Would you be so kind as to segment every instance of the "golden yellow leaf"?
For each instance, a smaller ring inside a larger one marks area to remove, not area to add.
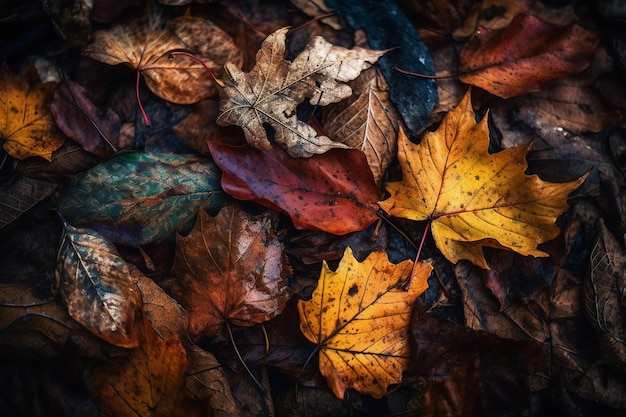
[[[21,160],[33,156],[39,156],[50,160],[53,151],[59,148],[64,142],[65,138],[57,126],[50,111],[50,103],[56,84],[50,83],[43,84],[35,71],[31,68],[21,75],[15,76],[7,66],[3,65],[0,69],[0,143],[4,142],[3,147],[6,152],[13,157]]]
[[[390,215],[415,220],[431,220],[432,232],[437,246],[448,260],[455,263],[464,258],[483,268],[489,269],[482,251],[482,246],[505,247],[524,255],[546,256],[545,252],[537,249],[537,245],[554,238],[560,233],[555,223],[556,217],[566,210],[568,194],[582,183],[586,176],[567,183],[552,183],[544,181],[535,175],[526,175],[527,162],[525,158],[531,145],[510,148],[494,154],[488,154],[489,134],[486,117],[477,125],[468,92],[457,108],[447,114],[437,131],[426,133],[419,145],[412,144],[404,133],[400,131],[398,157],[403,173],[403,181],[388,184],[387,189],[392,197],[379,203],[380,207]]]
[[[408,290],[402,288],[412,271],[413,263],[410,259],[395,265],[389,262],[386,252],[373,252],[360,264],[347,247],[335,273],[324,262],[318,285],[311,300],[298,302],[301,330],[307,339],[319,346],[319,368],[337,397],[343,398],[346,389],[351,388],[378,398],[385,395],[389,384],[400,382],[409,361],[410,351],[408,339],[412,307],[415,300],[427,287],[427,281],[433,266],[423,261],[416,265]]]

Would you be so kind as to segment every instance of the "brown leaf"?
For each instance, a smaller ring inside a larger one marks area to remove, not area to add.
[[[132,281],[129,267],[121,257],[112,243],[97,233],[86,229],[74,228],[63,220],[65,231],[64,236],[59,248],[54,286],[55,290],[66,305],[70,315],[97,336],[116,346],[125,347],[136,347],[139,342],[135,325],[135,317],[142,305],[140,292]]]
[[[238,326],[250,326],[268,320],[281,312],[290,296],[284,277],[288,267],[282,253],[282,245],[277,238],[274,229],[275,218],[269,213],[256,216],[248,214],[234,203],[224,207],[214,219],[202,209],[191,233],[187,237],[177,236],[177,251],[172,270],[174,278],[165,286],[190,314],[189,330],[192,336],[217,334],[227,323]]]
[[[53,151],[60,147],[65,139],[57,127],[49,110],[50,101],[57,84],[50,83],[42,84],[36,72],[32,66],[22,75],[15,76],[5,63],[0,68],[0,139],[6,152],[13,157],[21,160],[33,156],[40,156],[46,159],[50,160]]]
[[[187,16],[177,17],[167,25],[157,7],[147,7],[143,16],[125,20],[109,29],[93,32],[93,42],[83,50],[83,54],[110,65],[124,64],[141,72],[145,77],[147,85],[155,94],[164,99],[179,104],[191,104],[217,93],[215,85],[203,65],[193,58],[182,55],[171,56],[170,52],[184,50],[192,52],[219,76],[222,74],[221,67],[226,60],[241,64],[241,54],[228,35],[208,20]]]
[[[459,69],[461,81],[484,89],[491,93],[503,98],[508,98],[539,90],[546,82],[581,72],[587,67],[599,41],[599,36],[576,25],[561,27],[546,23],[532,16],[519,14],[506,29],[498,30],[478,28],[461,53]]]
[[[371,68],[362,72],[357,79],[349,83],[353,90],[353,95],[347,99],[335,105],[328,107],[328,111],[325,115],[324,129],[333,140],[343,143],[353,148],[361,149],[365,154],[376,181],[379,185],[385,171],[395,157],[397,150],[396,139],[401,116],[390,99],[387,84],[383,76],[377,68]]]
[[[10,184],[4,185],[0,185],[0,229],[1,229],[14,221],[27,211],[52,194],[59,186],[55,183],[44,180],[32,179],[21,176],[16,176]]]
[[[68,141],[52,153],[50,161],[33,158],[18,162],[15,170],[30,178],[46,180],[55,182],[73,177],[77,174],[81,173],[97,165],[99,161],[94,155],[86,151],[79,145],[72,141]]]
[[[257,55],[256,66],[246,74],[230,61],[225,66],[228,80],[224,89],[220,91],[220,113],[218,125],[237,125],[241,127],[249,144],[259,149],[268,150],[272,147],[263,125],[268,124],[275,130],[273,141],[280,145],[293,157],[305,157],[326,152],[330,149],[345,146],[317,133],[313,128],[297,118],[296,107],[306,99],[313,105],[324,106],[349,97],[353,92],[345,82],[355,79],[361,71],[372,65],[386,51],[373,51],[360,48],[347,49],[331,45],[320,37],[315,37],[291,63],[284,59],[287,28],[282,28],[268,36]]]
[[[626,367],[626,330],[624,326],[624,314],[626,310],[626,301],[624,297],[626,290],[626,253],[606,227],[603,221],[600,221],[600,233],[592,250],[589,271],[584,283],[584,302],[585,310],[594,327],[599,331],[602,345],[606,348],[613,360],[621,367]]]

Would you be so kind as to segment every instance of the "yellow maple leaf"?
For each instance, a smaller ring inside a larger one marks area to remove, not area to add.
[[[373,252],[360,264],[347,247],[335,273],[324,262],[317,287],[310,301],[300,300],[298,305],[301,330],[307,339],[319,346],[319,368],[337,397],[343,398],[346,388],[352,388],[377,398],[385,395],[389,384],[401,382],[403,371],[408,367],[410,352],[408,338],[412,306],[417,297],[427,288],[427,280],[433,267],[425,262],[419,262],[413,270],[413,261],[406,260],[398,264],[390,264],[386,252]],[[408,290],[401,289],[408,276],[412,275]]]
[[[50,83],[43,84],[35,71],[31,68],[21,75],[15,76],[7,66],[3,65],[0,69],[0,142],[4,142],[3,147],[6,152],[13,157],[21,160],[33,156],[39,156],[50,160],[53,151],[59,148],[64,142],[65,138],[57,126],[49,109],[51,100],[56,84]]]
[[[457,108],[447,114],[437,131],[426,133],[419,145],[412,144],[404,133],[400,131],[398,143],[398,157],[403,173],[402,181],[388,184],[387,189],[391,195],[389,199],[379,202],[379,206],[390,215],[419,221],[431,220],[432,233],[437,246],[448,260],[455,263],[464,258],[485,269],[489,269],[482,250],[483,246],[508,248],[526,256],[548,256],[536,246],[554,238],[560,233],[554,221],[567,207],[567,195],[583,182],[586,175],[574,181],[563,183],[545,182],[535,175],[524,174],[527,167],[526,156],[532,144],[511,148],[492,154],[488,154],[489,134],[486,117],[476,124],[469,91]]]

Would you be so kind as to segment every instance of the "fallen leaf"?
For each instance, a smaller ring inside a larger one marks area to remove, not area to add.
[[[119,153],[76,179],[60,198],[58,211],[72,224],[92,229],[114,242],[134,247],[166,238],[178,230],[186,232],[191,228],[198,209],[203,202],[208,210],[217,211],[222,205],[224,196],[219,187],[219,175],[215,166],[205,159],[172,154],[146,154],[138,152]]]
[[[87,386],[99,406],[101,416],[112,417],[186,417],[183,399],[184,377],[188,363],[185,349],[177,335],[162,340],[151,327],[146,319],[138,327],[139,346],[132,351],[128,357],[109,361],[92,369],[86,377]]]
[[[478,125],[475,121],[469,92],[456,109],[448,114],[436,132],[427,132],[419,145],[412,144],[403,132],[400,133],[398,158],[403,172],[403,181],[387,184],[391,197],[378,205],[390,215],[415,220],[430,220],[434,239],[438,248],[448,260],[454,263],[465,258],[484,269],[489,269],[482,250],[482,246],[505,247],[524,255],[547,256],[535,246],[558,236],[560,230],[554,223],[557,216],[567,209],[567,195],[584,181],[584,176],[575,181],[563,183],[549,183],[534,175],[525,175],[527,146],[510,148],[494,154],[488,154],[489,136],[486,116]]]
[[[282,245],[274,232],[275,220],[269,213],[256,216],[248,214],[235,204],[228,204],[213,219],[202,209],[189,236],[177,236],[177,251],[172,270],[173,278],[165,287],[189,312],[189,331],[194,338],[202,334],[211,336],[217,334],[227,323],[238,326],[251,326],[268,320],[281,312],[290,296],[284,277],[289,268],[282,252]]]
[[[1,229],[14,221],[27,211],[43,200],[50,196],[59,186],[55,183],[44,180],[32,179],[21,176],[16,176],[10,184],[4,185],[0,185],[0,229]]]
[[[68,141],[59,148],[53,152],[50,160],[45,160],[36,158],[32,158],[17,162],[15,165],[15,170],[25,176],[32,179],[38,179],[50,181],[55,183],[73,178],[78,174],[82,173],[98,164],[99,160],[92,154],[86,151],[79,145],[72,141]]]
[[[136,347],[139,343],[135,321],[142,304],[140,292],[132,281],[129,267],[120,256],[113,244],[100,235],[90,230],[75,228],[63,220],[65,232],[59,249],[54,281],[54,290],[66,305],[70,316],[97,336],[114,345],[127,348]]]
[[[278,30],[266,38],[257,54],[257,62],[250,72],[245,73],[230,61],[224,66],[228,77],[225,88],[220,91],[220,115],[217,121],[220,125],[238,125],[243,129],[247,142],[258,149],[270,150],[271,146],[264,124],[268,124],[275,130],[273,141],[285,149],[291,157],[305,157],[326,152],[330,149],[345,146],[317,133],[313,128],[297,118],[296,107],[308,97],[310,105],[324,106],[349,97],[353,92],[345,82],[355,79],[361,71],[371,66],[386,51],[373,51],[360,48],[347,49],[331,45],[320,37],[315,37],[291,63],[284,59],[287,28]]]
[[[365,229],[378,218],[377,214],[367,207],[379,199],[380,191],[375,183],[364,154],[358,150],[349,150],[338,149],[304,159],[290,158],[285,151],[275,146],[266,152],[247,146],[237,147],[215,142],[207,142],[215,163],[223,170],[221,184],[224,191],[237,199],[253,201],[289,215],[296,228],[320,230],[336,234],[344,234]]]
[[[401,117],[389,97],[388,86],[383,76],[377,68],[370,68],[363,72],[357,79],[350,83],[354,93],[350,98],[332,106],[328,106],[328,111],[324,116],[324,128],[328,135],[334,140],[363,151],[367,157],[368,162],[377,183],[380,184],[386,169],[395,158],[397,150],[396,139]]]
[[[22,160],[32,156],[40,156],[46,159],[50,160],[53,151],[59,148],[65,140],[63,134],[59,131],[49,110],[50,101],[56,87],[55,83],[42,84],[35,69],[31,67],[24,73],[17,76],[13,74],[7,65],[3,64],[0,68],[0,141],[5,151],[14,158]]]
[[[79,143],[86,150],[103,159],[107,156],[117,151],[118,141],[120,135],[121,123],[119,116],[110,107],[103,113],[93,102],[88,91],[78,84],[71,82],[66,82],[58,89],[53,97],[50,109],[59,128],[69,137]]]
[[[493,94],[503,98],[509,98],[540,90],[547,82],[583,71],[588,65],[599,42],[599,36],[575,24],[562,27],[546,23],[533,16],[520,14],[512,20],[507,28],[499,30],[492,30],[485,28],[478,28],[460,54],[459,79],[468,84],[480,87]]]
[[[210,68],[219,77],[222,73],[221,67],[226,60],[241,64],[241,53],[228,35],[208,20],[189,16],[180,16],[167,23],[157,7],[146,7],[142,16],[130,18],[106,30],[101,30],[93,32],[93,41],[83,51],[84,55],[110,65],[124,64],[142,73],[150,90],[163,99],[177,104],[192,104],[217,93],[216,87],[205,67],[195,59],[184,55],[169,55],[173,52],[184,50],[194,54]]]
[[[592,250],[589,271],[584,283],[584,307],[588,317],[600,335],[601,343],[610,354],[612,361],[622,368],[626,366],[626,330],[624,326],[624,314],[626,307],[623,299],[626,288],[626,253],[609,231],[602,220],[600,226],[600,233]]]
[[[337,398],[343,399],[346,389],[351,388],[379,399],[386,394],[388,385],[400,382],[410,360],[409,330],[412,307],[416,299],[427,287],[427,281],[433,266],[425,262],[418,263],[412,273],[413,261],[406,260],[398,264],[390,264],[386,252],[373,252],[360,264],[352,254],[352,250],[348,246],[336,271],[332,271],[324,261],[319,282],[311,300],[299,302],[300,328],[307,339],[318,345],[320,371],[326,378]],[[410,275],[409,290],[402,289]]]

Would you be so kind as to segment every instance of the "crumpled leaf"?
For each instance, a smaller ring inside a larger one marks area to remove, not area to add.
[[[606,227],[603,221],[600,221],[600,232],[591,253],[589,271],[584,283],[584,305],[587,315],[596,329],[600,332],[602,343],[611,354],[613,360],[621,366],[626,368],[626,330],[624,326],[624,313],[626,309],[626,304],[624,297],[626,290],[626,253]]]
[[[352,254],[352,250],[347,247],[336,271],[332,271],[324,261],[319,282],[311,300],[299,302],[298,307],[301,322],[300,327],[306,338],[319,346],[319,367],[336,396],[342,399],[346,389],[351,388],[379,399],[387,393],[387,385],[401,382],[402,372],[407,369],[410,357],[409,340],[409,328],[413,303],[427,287],[427,281],[433,267],[427,262],[418,262],[412,274],[413,262],[409,259],[395,265],[389,262],[386,252],[373,252],[360,264]],[[410,275],[412,276],[407,290],[402,289]]]
[[[584,181],[585,176],[571,182],[551,183],[541,180],[537,175],[525,175],[527,146],[510,148],[494,154],[488,154],[489,136],[486,117],[477,125],[468,93],[456,109],[447,114],[439,128],[434,132],[427,132],[419,145],[412,144],[403,132],[400,133],[398,158],[403,172],[403,181],[388,184],[387,188],[392,197],[379,203],[380,207],[391,215],[414,220],[430,220],[436,245],[446,258],[454,263],[464,258],[485,269],[489,268],[482,251],[482,246],[505,247],[524,255],[547,256],[535,246],[558,236],[560,230],[554,223],[557,216],[567,209],[567,195]]]
[[[479,27],[461,52],[459,69],[461,81],[484,89],[491,93],[503,98],[508,98],[539,90],[547,82],[583,71],[588,65],[599,42],[599,36],[575,24],[561,27],[546,23],[533,16],[521,14],[514,18],[506,29],[492,30]]]
[[[386,169],[395,158],[397,147],[396,139],[401,117],[394,105],[389,98],[388,85],[379,70],[375,68],[370,68],[362,73],[357,79],[350,83],[354,92],[350,98],[328,108],[328,112],[325,116],[324,128],[328,136],[353,148],[361,149],[367,157],[368,162],[377,183],[379,184]]]
[[[275,146],[266,152],[248,146],[237,147],[215,142],[207,142],[215,163],[223,170],[221,184],[225,192],[238,199],[253,201],[289,215],[296,228],[320,230],[340,235],[365,229],[378,218],[377,214],[368,208],[368,204],[372,204],[380,197],[380,191],[374,181],[365,156],[360,150],[346,150],[338,149],[304,159],[292,159],[281,149]]]
[[[53,151],[60,147],[65,140],[63,134],[59,131],[49,110],[50,101],[56,87],[55,83],[42,84],[35,69],[31,67],[23,74],[15,76],[7,65],[3,64],[0,68],[0,142],[7,153],[13,157],[21,160],[33,156],[39,156],[50,160]]]
[[[141,295],[131,278],[131,273],[127,264],[119,255],[114,245],[97,233],[85,229],[75,228],[63,220],[65,231],[59,250],[54,280],[54,289],[66,305],[70,316],[99,337],[114,345],[128,348],[138,346],[139,342],[135,321],[142,304]]]
[[[233,63],[229,62],[224,66],[228,77],[225,88],[220,91],[220,113],[218,125],[238,125],[243,129],[247,142],[258,149],[269,150],[271,146],[264,124],[268,124],[275,130],[273,141],[285,149],[291,157],[305,157],[326,152],[329,148],[346,147],[325,136],[318,136],[315,129],[297,118],[296,107],[308,98],[311,105],[324,106],[349,97],[353,92],[345,82],[355,79],[361,71],[371,66],[385,51],[374,51],[356,47],[351,49],[333,46],[320,37],[315,37],[292,62],[285,60],[285,41],[288,28],[282,28],[267,37],[257,55],[257,63],[250,72],[244,73]]]
[[[132,351],[128,357],[105,363],[92,369],[86,379],[89,390],[98,403],[101,416],[112,417],[171,417],[196,416],[198,413],[186,414],[183,399],[184,376],[187,366],[186,352],[180,339],[176,335],[162,340],[151,327],[148,320],[144,320],[138,327],[139,346]]]
[[[113,242],[133,246],[138,246],[166,238],[178,230],[186,232],[191,228],[198,209],[203,202],[210,211],[217,211],[222,205],[225,197],[219,186],[219,172],[209,160],[172,154],[146,154],[138,152],[127,152],[118,154],[78,177],[59,199],[59,211],[71,224],[92,229]]]
[[[189,313],[189,330],[192,336],[217,334],[228,323],[239,326],[249,326],[269,320],[281,312],[290,296],[284,277],[288,268],[282,252],[282,245],[274,232],[275,220],[269,213],[256,216],[248,214],[235,204],[228,204],[213,218],[202,209],[193,229],[187,237],[177,236],[177,251],[172,270],[173,279],[165,286]]]
[[[241,63],[241,53],[228,35],[210,21],[198,17],[180,16],[166,23],[157,7],[147,7],[143,16],[130,18],[106,30],[101,30],[93,32],[93,42],[82,51],[84,55],[110,65],[124,64],[142,73],[150,90],[160,97],[171,102],[181,104],[191,104],[213,95],[217,94],[216,87],[208,72],[200,62],[188,56],[178,55],[170,56],[170,52],[184,50],[195,54],[201,60],[219,77],[222,73],[221,66],[227,61]]]

